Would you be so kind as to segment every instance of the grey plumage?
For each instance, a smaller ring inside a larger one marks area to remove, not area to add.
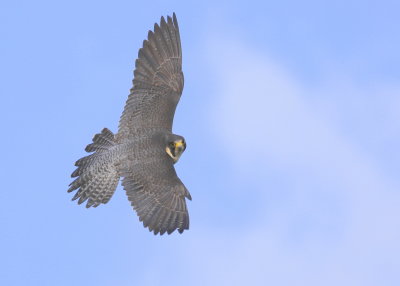
[[[182,53],[178,23],[175,14],[171,17],[167,17],[167,21],[162,17],[159,25],[155,24],[154,31],[149,31],[147,40],[143,41],[143,46],[139,51],[135,66],[133,85],[120,120],[118,133],[114,135],[110,130],[104,128],[101,133],[95,135],[92,143],[87,146],[85,150],[93,153],[80,159],[75,164],[78,168],[72,173],[72,177],[77,177],[70,185],[68,192],[76,191],[73,200],[78,200],[78,204],[87,201],[86,207],[96,207],[109,201],[113,194],[121,176],[123,186],[127,194],[128,198],[143,224],[156,234],[172,233],[176,228],[180,233],[189,228],[189,218],[185,198],[191,199],[190,194],[177,175],[173,165],[187,147],[183,137],[172,133],[172,127],[175,110],[183,89],[184,81],[182,70]]]

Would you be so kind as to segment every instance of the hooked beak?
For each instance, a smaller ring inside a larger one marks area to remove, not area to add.
[[[166,152],[174,161],[175,164],[179,159],[182,154],[185,150],[186,148],[186,144],[184,140],[179,140],[181,141],[177,141],[170,143],[170,145],[166,147]]]

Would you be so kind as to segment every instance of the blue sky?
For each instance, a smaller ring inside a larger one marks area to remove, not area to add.
[[[197,4],[184,1],[39,1],[0,3],[0,55],[2,140],[0,146],[3,151],[1,173],[3,185],[1,193],[0,285],[400,285],[400,178],[400,71],[399,4],[395,1],[206,1]],[[180,25],[184,60],[185,88],[175,116],[174,132],[185,136],[189,146],[175,168],[194,200],[188,203],[191,220],[191,229],[181,235],[155,236],[144,229],[132,210],[120,185],[109,204],[89,210],[70,201],[71,195],[66,192],[74,162],[85,154],[83,149],[104,126],[115,131],[131,85],[134,60],[147,32],[159,18],[176,11]]]

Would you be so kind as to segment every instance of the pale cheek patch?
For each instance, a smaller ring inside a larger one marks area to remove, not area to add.
[[[170,148],[168,147],[166,147],[166,151],[169,156],[175,161],[173,162],[177,162],[178,158],[174,157],[172,153],[171,152]]]

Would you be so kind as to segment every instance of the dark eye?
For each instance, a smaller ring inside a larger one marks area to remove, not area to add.
[[[173,142],[169,143],[169,146],[172,148],[176,147],[175,146],[175,144],[176,143]]]

